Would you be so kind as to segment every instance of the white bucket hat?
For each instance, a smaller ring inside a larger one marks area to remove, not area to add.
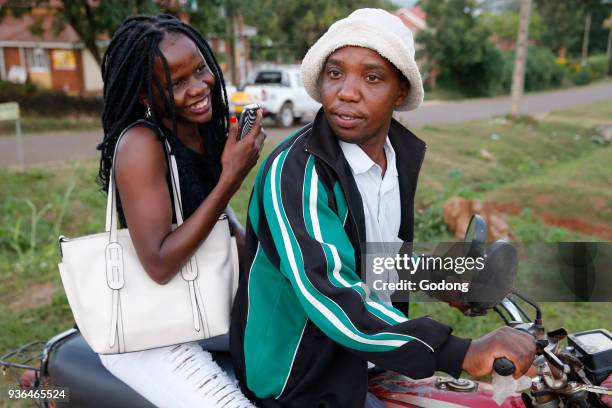
[[[382,9],[365,8],[356,10],[347,17],[334,23],[328,30],[309,50],[303,60],[301,67],[301,74],[305,89],[310,96],[317,101],[322,102],[318,87],[318,79],[321,71],[328,57],[338,49],[347,46],[354,46],[372,49],[388,60],[399,69],[408,80],[411,86],[410,91],[403,104],[397,107],[397,111],[407,111],[417,109],[422,103],[424,94],[421,76],[415,60],[415,52],[413,36],[409,28],[404,25],[400,18]]]

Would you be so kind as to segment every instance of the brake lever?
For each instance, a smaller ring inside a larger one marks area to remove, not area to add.
[[[569,374],[570,370],[568,365],[563,363],[552,351],[551,348],[553,348],[556,346],[554,344],[550,344],[550,345],[544,348],[543,352],[544,356],[548,362],[552,364],[556,369],[561,370],[565,374]]]
[[[579,391],[585,391],[601,395],[607,395],[612,396],[612,389],[610,388],[600,386],[584,384],[578,384],[580,385],[576,385],[576,390]]]

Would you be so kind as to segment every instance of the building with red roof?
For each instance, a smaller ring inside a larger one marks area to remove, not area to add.
[[[35,9],[30,13],[17,18],[8,15],[1,20],[0,29],[0,79],[16,82],[24,82],[28,80],[43,88],[61,90],[71,94],[96,94],[102,91],[102,82],[100,68],[92,55],[86,48],[73,28],[67,24],[61,32],[56,34],[53,26],[55,18],[49,10]],[[99,41],[100,45],[105,45],[109,42],[102,37]]]
[[[398,16],[403,22],[412,32],[415,38],[419,30],[427,28],[426,17],[426,13],[418,6],[408,8],[404,8],[397,10],[394,14]]]

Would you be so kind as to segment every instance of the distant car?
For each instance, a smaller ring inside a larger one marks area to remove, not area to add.
[[[249,103],[258,103],[263,107],[265,116],[272,116],[278,126],[289,127],[303,118],[313,116],[317,112],[321,105],[308,95],[303,86],[298,65],[276,65],[257,69],[250,75],[243,92],[247,95],[239,95],[240,91],[234,94],[233,103],[236,110]]]
[[[255,98],[251,95],[247,93],[242,90],[235,89],[231,94],[228,90],[228,98],[230,114],[235,115],[239,115],[243,110],[245,106],[256,102]]]

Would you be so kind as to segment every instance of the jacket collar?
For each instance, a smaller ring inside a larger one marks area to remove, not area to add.
[[[335,171],[346,196],[349,208],[354,217],[357,224],[361,242],[365,242],[365,221],[362,200],[348,164],[339,145],[337,138],[326,119],[322,107],[315,117],[312,127],[312,131],[305,135],[305,146],[306,150],[323,160],[327,164]],[[393,118],[389,130],[389,139],[395,151],[402,203],[401,223],[399,237],[405,241],[412,241],[413,229],[413,202],[418,174],[425,155],[426,144]],[[409,199],[410,203],[403,201]]]

